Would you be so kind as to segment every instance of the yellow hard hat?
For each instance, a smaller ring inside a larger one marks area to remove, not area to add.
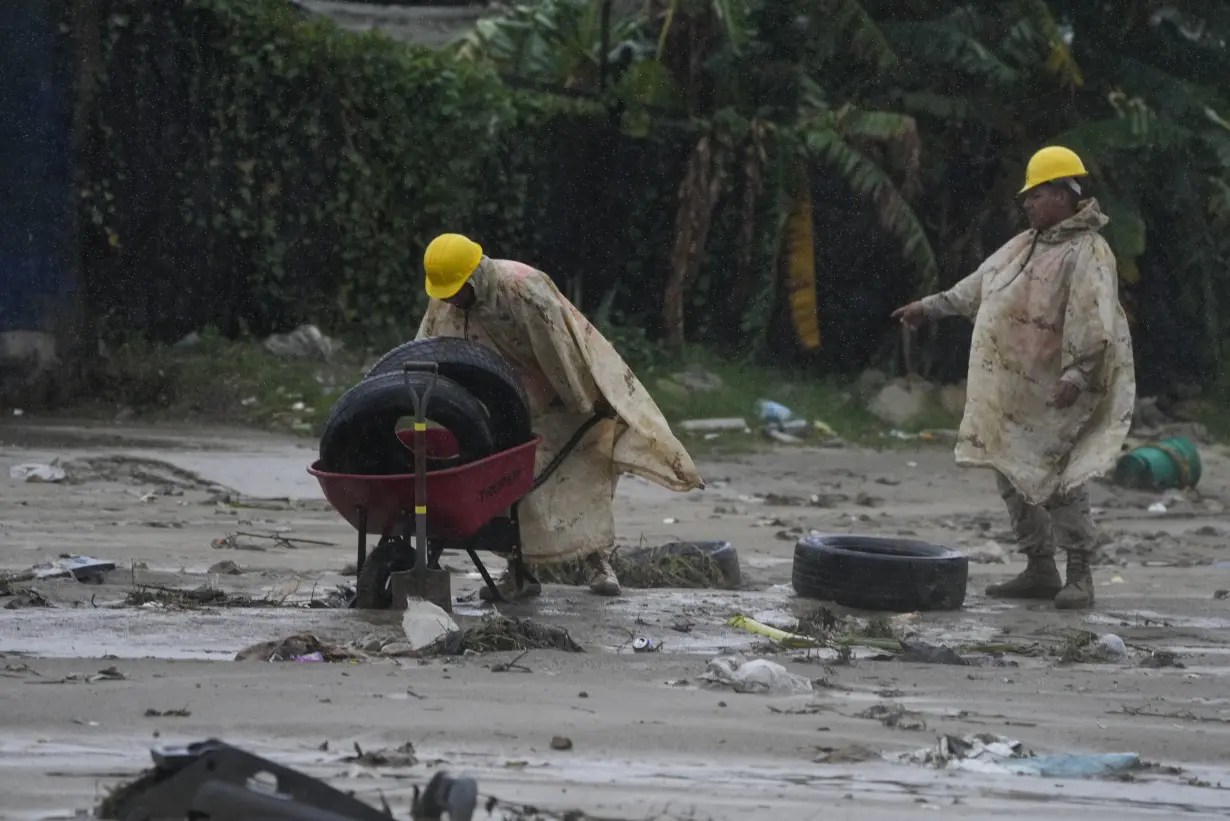
[[[1023,193],[1041,184],[1056,180],[1087,175],[1087,171],[1080,157],[1069,149],[1059,146],[1048,146],[1037,151],[1030,159],[1027,166],[1025,183],[1019,193]]]
[[[425,290],[430,297],[443,300],[453,297],[465,284],[478,266],[483,256],[483,251],[480,245],[460,234],[447,233],[434,238],[424,253],[424,266],[426,275]]]

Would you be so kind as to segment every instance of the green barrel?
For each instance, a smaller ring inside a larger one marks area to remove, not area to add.
[[[1137,448],[1121,457],[1116,467],[1114,478],[1115,483],[1123,486],[1145,490],[1159,490],[1196,487],[1202,475],[1202,465],[1197,447],[1191,440],[1185,437],[1175,437]]]

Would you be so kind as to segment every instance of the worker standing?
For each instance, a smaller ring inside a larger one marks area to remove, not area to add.
[[[645,388],[598,330],[562,295],[547,275],[523,263],[487,258],[478,244],[459,234],[444,234],[431,241],[425,253],[426,293],[432,298],[416,337],[462,337],[493,348],[514,368],[527,392],[535,433],[542,437],[535,468],[541,472],[579,428],[596,413],[609,417],[595,425],[543,485],[528,495],[518,506],[522,544],[519,556],[500,582],[501,594],[510,601],[539,594],[542,588],[536,581],[523,579],[515,564],[518,560],[532,568],[578,560],[586,566],[590,590],[598,595],[619,595],[621,586],[606,556],[614,544],[613,496],[620,473],[633,473],[679,493],[704,486],[692,461]]]
[[[1059,609],[1091,608],[1095,601],[1091,564],[1098,540],[1085,483],[1113,468],[1130,427],[1136,399],[1132,344],[1126,317],[1119,303],[1117,269],[1113,253],[1098,231],[1109,221],[1094,198],[1082,199],[1083,161],[1063,146],[1041,148],[1029,161],[1021,194],[1030,229],[1010,239],[974,272],[948,290],[897,309],[892,316],[915,328],[927,320],[960,315],[974,322],[967,385],[967,400],[955,451],[958,465],[994,468],[1027,569],[1012,580],[986,589],[989,597],[1053,600]],[[1067,553],[1066,584],[1061,578],[1054,559],[1056,547]]]

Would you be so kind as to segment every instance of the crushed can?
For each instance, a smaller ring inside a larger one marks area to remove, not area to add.
[[[643,637],[639,637],[633,640],[632,647],[633,651],[640,653],[658,651],[659,645],[651,639]]]

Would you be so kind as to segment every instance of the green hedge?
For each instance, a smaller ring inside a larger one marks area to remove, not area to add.
[[[440,231],[472,232],[493,255],[524,259],[551,273],[592,312],[612,294],[614,314],[657,319],[673,241],[677,186],[695,134],[687,128],[659,128],[651,139],[632,139],[619,130],[619,114],[593,102],[511,90],[486,71],[459,64],[448,55],[390,40],[379,34],[353,35],[279,0],[171,0],[165,4],[104,0],[101,24],[103,66],[87,144],[79,161],[82,173],[83,278],[87,306],[105,338],[143,337],[167,341],[208,324],[228,333],[264,333],[305,321],[377,337],[413,332],[424,307],[420,263],[424,245]],[[722,260],[733,259],[740,191],[734,190],[721,203],[708,254],[713,272],[696,283],[692,329],[713,341],[748,337],[727,298]],[[769,243],[757,253],[756,275],[773,281],[775,249]],[[769,317],[763,295],[751,303],[761,329]]]

